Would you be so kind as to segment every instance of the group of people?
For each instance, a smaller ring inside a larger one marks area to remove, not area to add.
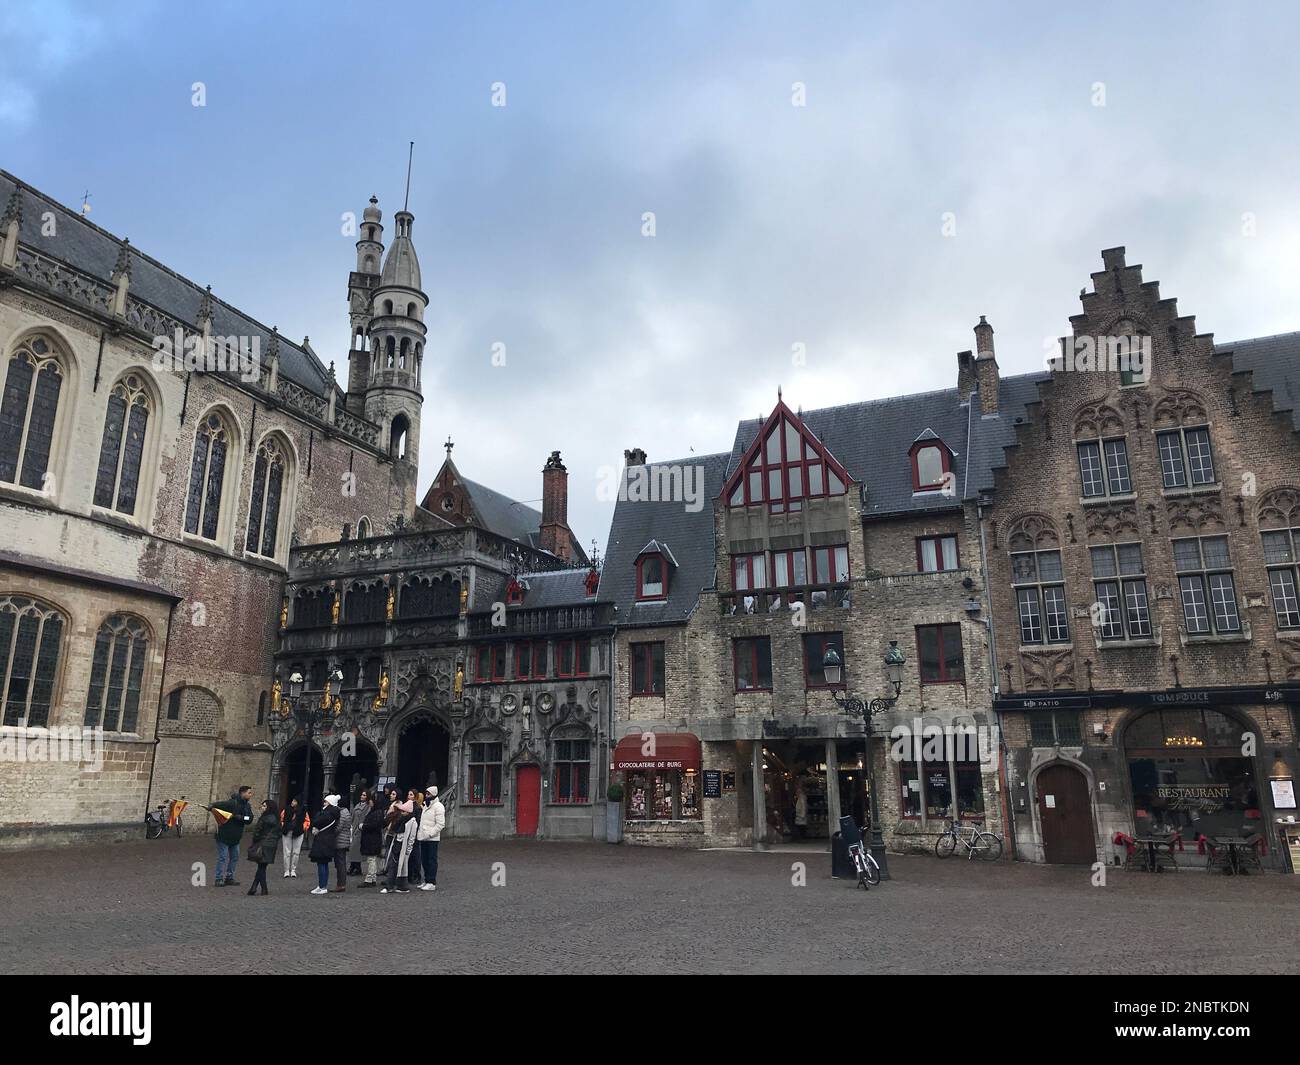
[[[316,864],[318,882],[311,895],[330,894],[329,873],[332,864],[336,878],[333,894],[346,891],[348,875],[362,876],[361,888],[380,886],[380,893],[408,893],[413,886],[425,891],[436,891],[439,843],[447,815],[435,785],[420,792],[410,788],[403,800],[395,787],[374,793],[364,787],[352,807],[343,806],[338,794],[325,795],[321,809],[313,816],[296,796],[282,812],[270,798],[264,801],[253,827],[248,857],[258,867],[247,895],[268,894],[267,871],[280,851],[284,867],[283,878],[297,878],[300,855],[306,839],[309,860]],[[252,821],[251,788],[243,786],[225,802],[213,804],[212,809],[228,815],[217,828],[218,859],[214,886],[239,886],[234,877],[244,827]]]

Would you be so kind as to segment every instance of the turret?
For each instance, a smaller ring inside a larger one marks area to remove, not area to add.
[[[350,345],[347,406],[360,412],[364,406],[364,394],[369,385],[370,371],[370,355],[368,333],[372,310],[372,296],[379,279],[384,247],[382,240],[383,229],[377,197],[372,196],[363,214],[359,238],[356,243],[357,257],[355,270],[349,275],[349,291]]]

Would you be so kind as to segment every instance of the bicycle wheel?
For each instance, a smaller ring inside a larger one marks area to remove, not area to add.
[[[146,838],[151,840],[159,838],[164,830],[161,822],[151,818],[146,818]]]
[[[875,886],[880,883],[880,869],[873,856],[869,854],[864,855],[863,868],[863,877],[866,881],[866,885]]]
[[[938,838],[935,843],[935,853],[938,858],[945,858],[951,856],[955,849],[956,843],[956,839],[951,833],[945,833]]]
[[[973,847],[975,857],[987,861],[996,861],[1002,854],[1002,841],[994,834],[987,832],[980,832],[975,840]]]
[[[180,818],[178,817],[174,825],[175,835],[179,838],[182,833],[182,823]]]

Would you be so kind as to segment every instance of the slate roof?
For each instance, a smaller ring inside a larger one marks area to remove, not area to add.
[[[542,515],[540,511],[481,484],[463,477],[459,477],[470,497],[474,509],[482,527],[496,534],[540,550],[540,530]],[[571,553],[575,561],[585,564],[590,559],[570,530]]]
[[[704,481],[701,508],[693,514],[682,501],[648,501],[620,498],[614,510],[597,601],[616,604],[615,624],[623,628],[684,622],[696,605],[701,591],[715,585],[713,503],[721,491],[729,455],[721,453],[647,464],[702,468]],[[670,552],[677,565],[670,572],[667,598],[653,603],[636,602],[636,560],[649,541],[656,541]],[[624,484],[629,471],[623,470]]]
[[[0,211],[7,205],[14,188],[18,188],[23,213],[18,240],[41,254],[108,283],[121,250],[121,239],[95,225],[79,212],[62,205],[7,172],[0,169]],[[197,328],[197,317],[205,289],[131,246],[129,295]],[[318,395],[323,395],[329,372],[314,354],[279,335],[280,374]],[[270,344],[272,329],[225,303],[213,294],[213,335],[260,337],[261,351],[265,354]],[[53,236],[42,235],[42,213],[53,212],[55,223]]]
[[[585,583],[590,570],[583,568],[516,575],[519,581],[527,583],[528,587],[523,602],[507,609],[525,609],[577,605],[597,602],[599,597],[587,597]],[[506,588],[512,578],[503,577],[500,584],[499,601],[504,601]]]
[[[1002,463],[1001,447],[1015,442],[1014,419],[1024,416],[1024,404],[1037,398],[1036,382],[1048,378],[1047,371],[1001,380],[999,418],[984,418],[954,388],[841,405],[801,413],[804,425],[863,488],[865,516],[950,509],[983,488],[992,488],[992,463]],[[922,438],[938,438],[954,453],[955,497],[937,492],[914,494],[909,453],[913,444]],[[727,468],[728,477],[735,471],[766,419],[749,419],[739,424]]]
[[[1216,344],[1214,353],[1231,356],[1234,371],[1252,371],[1253,388],[1257,391],[1271,390],[1274,409],[1279,412],[1289,412],[1295,429],[1300,430],[1300,332],[1283,334]]]

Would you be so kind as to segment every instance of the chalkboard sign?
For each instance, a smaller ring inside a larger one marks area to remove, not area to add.
[[[707,769],[703,770],[703,798],[720,798],[722,793],[722,776],[721,771]]]
[[[734,792],[736,788],[736,775],[734,771],[727,771],[722,774],[722,791],[728,793]]]

